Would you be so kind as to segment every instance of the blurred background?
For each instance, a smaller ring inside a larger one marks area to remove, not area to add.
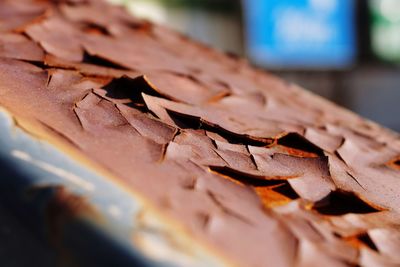
[[[332,100],[364,116],[400,132],[400,47],[400,0],[108,0],[118,4],[124,4],[129,11],[140,17],[169,26],[197,40],[224,51],[230,52],[246,57],[254,64]]]

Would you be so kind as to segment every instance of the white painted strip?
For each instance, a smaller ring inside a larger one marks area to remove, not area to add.
[[[91,183],[87,181],[86,181],[78,176],[63,169],[57,167],[50,164],[33,158],[28,154],[22,151],[18,150],[12,150],[11,155],[19,159],[30,163],[48,172],[56,175],[70,182],[75,184],[80,187],[88,191],[93,191],[95,190],[95,186]]]

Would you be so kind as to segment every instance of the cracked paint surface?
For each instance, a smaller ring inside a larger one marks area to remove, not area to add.
[[[398,135],[297,87],[252,67],[244,60],[231,57],[190,41],[173,31],[130,17],[120,9],[97,1],[65,1],[58,3],[43,1],[39,4],[26,1],[6,1],[0,5],[14,13],[14,19],[7,18],[0,31],[7,33],[0,41],[0,104],[13,114],[33,123],[48,135],[66,143],[113,174],[122,185],[141,194],[165,215],[179,223],[192,238],[241,266],[355,266],[392,266],[400,263],[398,257],[390,252],[400,248],[399,242],[388,241],[387,232],[399,233],[400,191],[400,174],[399,170],[400,140]],[[76,182],[85,182],[85,178],[71,176],[61,170],[52,168],[33,157],[14,150],[15,157]],[[150,249],[156,246],[150,235],[146,241],[133,234],[132,240]],[[116,217],[126,213],[114,208],[109,208]],[[180,236],[180,230],[172,240]]]

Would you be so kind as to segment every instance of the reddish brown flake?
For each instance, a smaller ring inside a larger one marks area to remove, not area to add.
[[[13,114],[39,125],[54,140],[66,141],[84,156],[105,168],[117,178],[119,183],[148,200],[163,213],[180,223],[185,232],[212,252],[216,251],[239,266],[370,266],[399,265],[400,232],[398,228],[400,209],[400,139],[398,135],[362,118],[304,90],[252,67],[244,60],[215,51],[166,28],[133,18],[121,9],[96,0],[52,1],[5,0],[0,2],[0,105]],[[53,229],[60,229],[60,222],[93,212],[85,201],[61,189],[56,189],[55,197],[46,210]],[[180,231],[170,235],[179,238]]]

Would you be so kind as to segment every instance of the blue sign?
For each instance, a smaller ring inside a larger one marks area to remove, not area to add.
[[[250,58],[255,64],[268,67],[291,68],[341,68],[350,66],[354,61],[356,50],[354,0],[244,0],[244,6],[246,22],[247,45]]]

